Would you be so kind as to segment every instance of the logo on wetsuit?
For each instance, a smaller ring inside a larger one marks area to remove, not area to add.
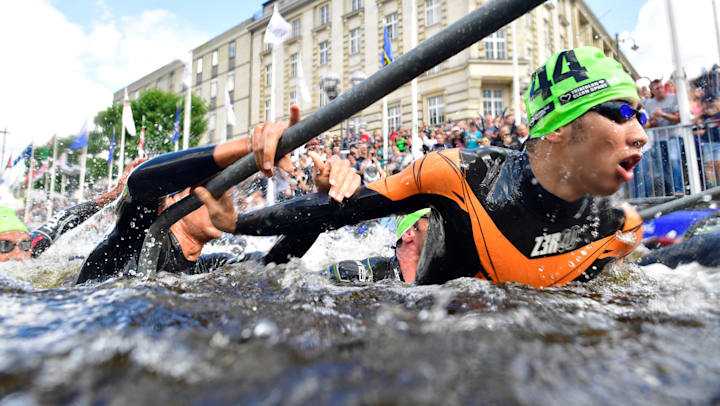
[[[534,257],[566,252],[574,249],[581,240],[580,236],[582,232],[583,227],[576,225],[572,227],[552,234],[545,234],[535,237],[535,242],[534,247],[529,257]]]

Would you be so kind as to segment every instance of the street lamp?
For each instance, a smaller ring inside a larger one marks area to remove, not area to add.
[[[340,81],[338,75],[334,72],[328,70],[323,77],[320,84],[320,89],[325,92],[327,96],[330,101],[334,100],[339,94],[341,92]],[[343,134],[342,121],[339,126],[341,126],[340,131],[341,135]]]
[[[619,39],[619,34],[617,33],[615,34],[616,56],[619,63],[620,61],[620,43],[623,42],[632,41],[631,51],[636,51],[640,48],[639,47],[633,38],[627,37],[623,39]]]

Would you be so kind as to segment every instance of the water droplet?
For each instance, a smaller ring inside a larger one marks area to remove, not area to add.
[[[569,260],[569,265],[570,267],[574,267],[575,266],[574,262],[570,261]]]

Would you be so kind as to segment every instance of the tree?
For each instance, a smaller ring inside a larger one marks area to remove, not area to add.
[[[176,110],[178,105],[182,106],[180,122],[180,142],[181,144],[184,122],[184,95],[152,89],[142,93],[138,100],[130,101],[138,134],[134,137],[126,135],[125,156],[127,161],[137,158],[138,154],[137,148],[144,117],[145,133],[145,155],[151,157],[173,151],[174,147],[171,141]],[[89,132],[86,181],[90,188],[98,180],[107,178],[108,169],[107,158],[112,135],[115,129],[115,145],[112,164],[116,163],[120,153],[121,123],[123,104],[112,104],[105,110],[98,113],[94,119],[96,129]],[[197,96],[192,95],[190,135],[189,143],[190,147],[197,146],[207,127],[205,116],[208,111],[207,104]],[[69,135],[65,137],[57,137],[58,149],[58,157],[66,152],[68,166],[79,166],[82,149],[69,149],[77,135]],[[47,146],[35,149],[36,166],[40,167],[39,160],[52,156],[52,150]],[[59,190],[60,173],[57,173],[56,189]],[[43,182],[37,182],[33,187],[38,188],[43,187]],[[118,177],[116,171],[113,177]]]

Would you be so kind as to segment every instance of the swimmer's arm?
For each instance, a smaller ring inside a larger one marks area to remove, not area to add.
[[[297,106],[292,106],[290,112],[290,123],[280,122],[266,122],[255,127],[252,137],[248,136],[233,140],[214,146],[200,147],[166,154],[156,157],[142,165],[131,175],[128,181],[128,187],[131,195],[136,198],[144,200],[158,198],[199,184],[216,174],[239,159],[250,153],[254,154],[256,163],[267,176],[272,173],[272,162],[275,156],[276,148],[283,131],[290,125],[295,124],[300,118],[300,113]],[[277,166],[287,171],[292,171],[292,165],[288,155],[277,162]]]
[[[32,257],[37,257],[50,247],[61,235],[81,224],[100,210],[94,201],[87,201],[59,212],[47,222],[35,230],[30,234],[31,242],[31,253]]]

